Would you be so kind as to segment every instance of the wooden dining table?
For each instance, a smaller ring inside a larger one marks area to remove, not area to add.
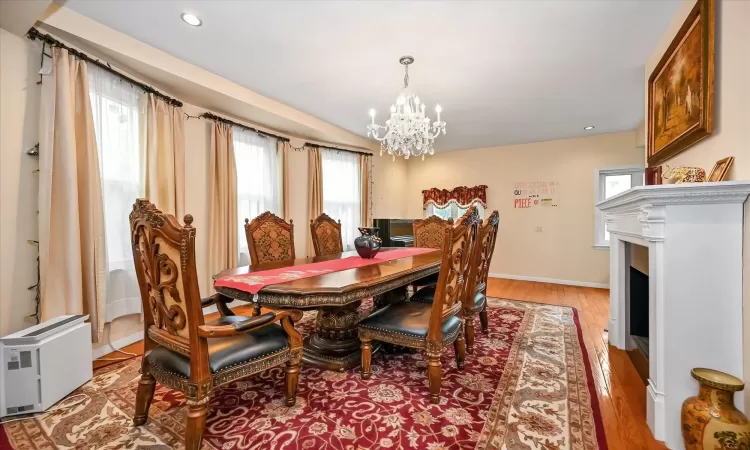
[[[374,310],[395,302],[407,300],[407,286],[440,271],[441,251],[435,251],[376,263],[371,265],[322,274],[310,277],[264,286],[255,295],[236,287],[215,287],[216,291],[231,298],[248,302],[256,302],[263,306],[274,309],[289,308],[318,311],[314,332],[304,340],[303,363],[329,370],[342,371],[360,365],[360,343],[356,327],[366,314],[358,310],[364,299],[373,297]],[[312,263],[358,256],[356,252],[352,251],[334,255],[304,258],[255,266],[245,266],[226,270],[214,276],[214,280],[228,276],[236,276],[274,269],[304,265]],[[395,248],[382,248],[381,253],[397,249]]]

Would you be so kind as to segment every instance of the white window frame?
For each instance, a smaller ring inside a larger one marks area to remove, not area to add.
[[[602,169],[595,169],[594,180],[594,190],[595,194],[594,209],[594,248],[603,249],[609,249],[610,245],[609,240],[605,239],[605,226],[604,215],[596,205],[605,199],[605,181],[607,176],[618,175],[631,175],[631,188],[644,185],[645,168],[642,166],[627,166],[625,167]]]

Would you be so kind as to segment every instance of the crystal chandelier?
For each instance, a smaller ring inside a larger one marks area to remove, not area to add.
[[[403,156],[406,160],[411,156],[422,156],[434,154],[433,143],[435,138],[441,133],[446,134],[446,123],[440,120],[441,109],[440,104],[436,105],[437,120],[430,125],[430,118],[425,115],[425,106],[416,94],[408,89],[409,78],[408,67],[414,62],[414,58],[410,56],[404,56],[398,61],[405,66],[404,89],[397,98],[396,103],[390,107],[391,118],[386,121],[386,125],[382,126],[375,123],[375,110],[371,108],[370,113],[372,122],[367,126],[368,134],[381,143],[380,155],[385,151],[393,157],[394,161],[396,156]],[[385,132],[381,138],[381,131]]]

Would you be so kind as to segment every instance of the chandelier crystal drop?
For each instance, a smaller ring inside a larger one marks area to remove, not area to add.
[[[404,89],[390,108],[390,119],[386,120],[386,126],[375,124],[375,109],[370,110],[371,123],[367,126],[369,138],[371,136],[381,143],[380,155],[386,152],[394,157],[402,156],[406,159],[414,156],[434,155],[433,143],[435,138],[441,134],[446,134],[446,123],[440,120],[442,109],[440,105],[436,105],[437,120],[431,124],[430,119],[425,113],[425,105],[414,92],[408,89],[409,78],[408,67],[414,62],[414,58],[410,56],[404,56],[398,61],[405,66]]]

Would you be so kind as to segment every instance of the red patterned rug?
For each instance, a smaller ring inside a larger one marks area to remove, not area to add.
[[[490,334],[477,333],[474,355],[467,355],[465,370],[457,370],[452,349],[444,351],[441,404],[433,405],[429,402],[426,362],[421,353],[375,353],[371,380],[361,381],[357,369],[338,374],[309,367],[302,368],[296,406],[289,408],[283,405],[283,370],[278,367],[220,388],[211,399],[204,444],[205,449],[313,449],[539,449],[550,450],[567,449],[586,450],[607,448],[596,393],[576,311],[566,307],[491,299],[489,305]],[[155,449],[182,448],[186,409],[182,393],[158,386],[147,424],[134,429],[131,424],[137,387],[139,358],[104,368],[74,394],[85,394],[67,401],[74,405],[42,417],[4,424],[0,430],[0,448],[27,449]],[[312,317],[307,315],[300,328],[309,331]]]

